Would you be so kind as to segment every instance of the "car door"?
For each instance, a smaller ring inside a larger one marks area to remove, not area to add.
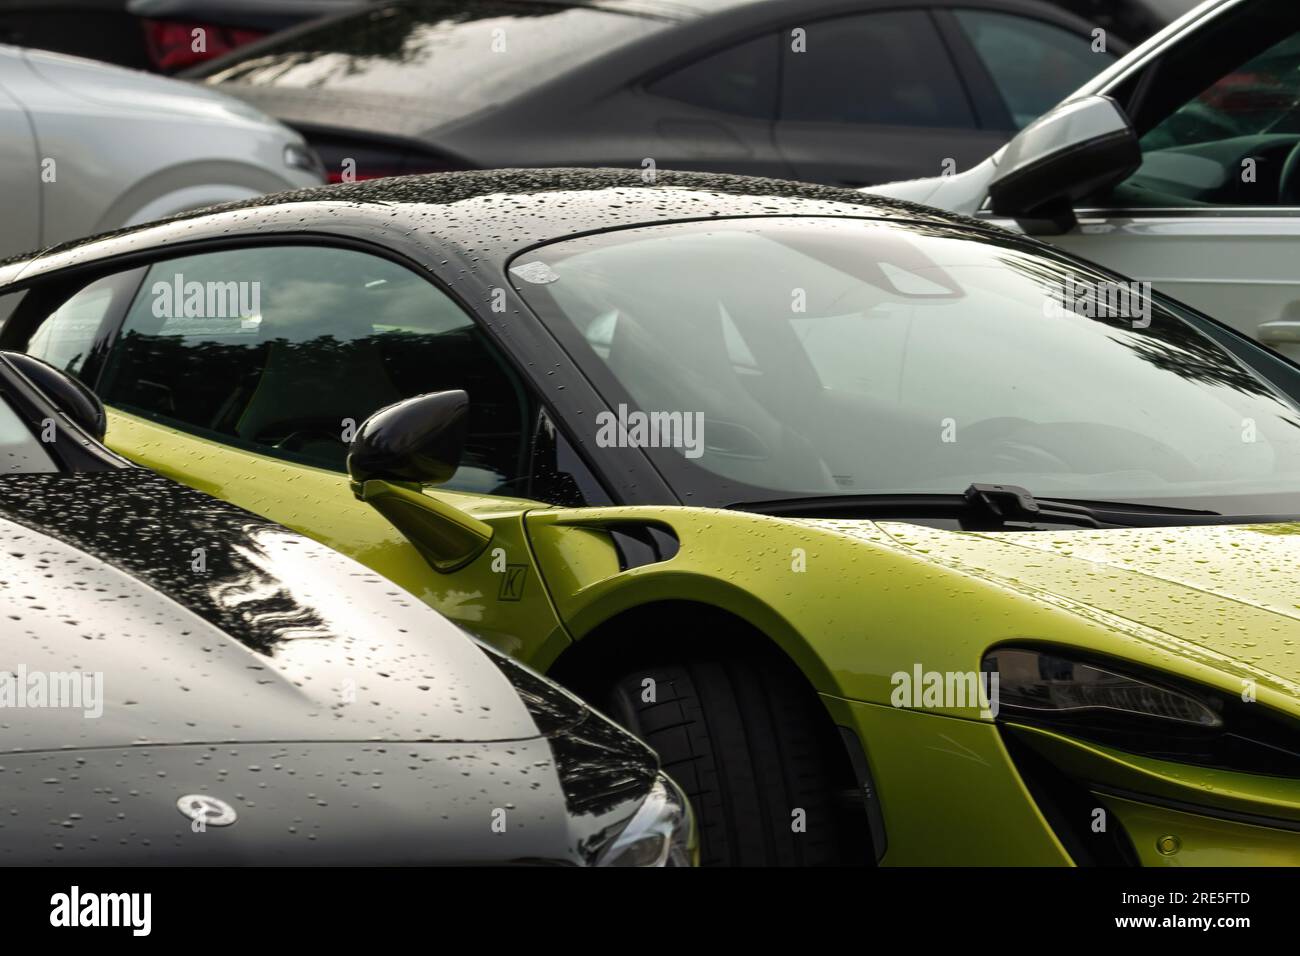
[[[855,14],[791,26],[781,35],[783,66],[775,140],[798,179],[854,187],[933,175],[969,168],[1007,140],[1009,131],[982,127],[974,103],[928,10],[912,9]]]
[[[0,223],[0,258],[38,248],[42,243],[40,209],[40,198],[43,170],[29,116],[22,105],[7,88],[7,78],[11,71],[26,69],[15,50],[0,50]]]
[[[523,513],[540,504],[518,496],[538,491],[540,404],[461,306],[426,277],[390,259],[353,248],[284,243],[266,246],[224,248],[165,258],[82,285],[69,294],[34,287],[5,324],[0,345],[22,348],[78,375],[102,397],[111,412],[107,444],[133,461],[308,535],[357,559],[499,647],[533,661],[555,654],[565,636],[549,607],[523,533]],[[345,465],[348,444],[357,427],[376,410],[415,394],[460,388],[472,396],[464,458],[455,476],[434,493],[493,526],[492,546],[481,559],[453,573],[437,573],[380,513],[352,495]],[[582,503],[599,493],[552,482],[555,503]]]
[[[1047,238],[1068,250],[1145,281],[1295,359],[1300,359],[1300,168],[1300,8],[1288,1],[1232,9],[1185,38],[1137,74],[1109,90],[1133,120],[1142,148],[1142,166],[1118,187],[1078,207],[1078,225],[1065,235]]]

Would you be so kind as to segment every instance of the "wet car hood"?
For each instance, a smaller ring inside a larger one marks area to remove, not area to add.
[[[11,475],[0,477],[0,643],[11,701],[0,697],[0,752],[167,743],[283,741],[501,741],[539,736],[538,724],[502,669],[469,638],[427,606],[351,560],[296,533],[144,470],[126,469],[78,475]]]
[[[1044,597],[1092,617],[1096,612],[1161,632],[1222,659],[1248,664],[1253,675],[1269,674],[1278,688],[1292,695],[1300,693],[1300,584],[1296,583],[1300,559],[1300,524],[1228,525],[1204,527],[982,533],[949,531],[901,522],[879,522],[877,527],[930,561],[997,582],[1031,598]],[[846,523],[836,523],[836,530],[844,532]]]

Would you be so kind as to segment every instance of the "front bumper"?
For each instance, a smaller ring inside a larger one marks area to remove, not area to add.
[[[1134,756],[1038,729],[1010,727],[822,695],[836,723],[852,729],[863,743],[887,839],[880,865],[1018,865],[1269,866],[1300,865],[1300,780],[1207,769]]]

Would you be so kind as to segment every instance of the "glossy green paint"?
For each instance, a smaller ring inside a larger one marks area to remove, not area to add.
[[[996,728],[988,723],[822,696],[836,723],[853,729],[864,746],[887,829],[887,848],[880,864],[897,866],[964,865],[1071,866],[1071,860],[1034,803],[1011,762]]]
[[[527,661],[553,659],[569,641],[544,591],[525,538],[522,514],[536,503],[439,491],[438,498],[492,528],[490,544],[473,562],[452,574],[438,574],[409,540],[370,505],[354,497],[347,475],[251,453],[110,409],[107,444],[136,463],[281,524],[351,556],[501,650]],[[525,572],[517,593],[502,594],[513,569]]]
[[[1300,780],[1196,767],[1134,755],[1037,728],[1017,727],[1015,733],[1059,767],[1094,783],[1098,804],[1112,811],[1123,824],[1143,865],[1164,866],[1300,865]],[[1142,800],[1125,795],[1143,794]]]
[[[1131,838],[1141,864],[1145,866],[1300,866],[1300,833],[1204,816],[1198,813],[1189,813],[1108,795],[1104,800],[1107,806],[1121,821]]]
[[[306,534],[360,561],[495,645],[541,670],[613,616],[659,601],[696,601],[732,612],[781,647],[806,675],[836,721],[863,740],[890,834],[885,864],[1070,864],[1068,856],[1030,798],[1005,749],[999,729],[976,707],[891,707],[895,673],[978,671],[985,651],[1004,642],[1046,642],[1125,659],[1238,695],[1248,686],[1262,704],[1300,719],[1300,603],[1293,570],[1300,565],[1300,525],[987,534],[945,531],[898,522],[788,520],[730,511],[666,507],[560,509],[528,501],[401,486],[406,503],[465,515],[491,532],[483,550],[464,566],[440,573],[381,513],[355,497],[347,476],[229,447],[118,412],[110,412],[109,445],[143,465]],[[1249,813],[1300,819],[1300,792],[1276,790],[1268,778],[1144,762],[1082,746],[1069,754],[1090,772],[1116,774],[1143,794],[1166,795],[1169,789],[1255,808]],[[669,560],[620,572],[613,543],[602,529],[628,520],[671,527],[681,551]],[[1208,832],[1227,836],[1225,821],[1195,815],[1197,852],[1184,860],[1209,859]],[[1114,813],[1142,828],[1160,823],[1152,808],[1114,805]],[[1264,860],[1292,852],[1284,841],[1260,851]],[[509,569],[524,575],[521,591],[504,586]],[[1167,866],[1169,857],[1140,850],[1143,861]]]
[[[1300,780],[1194,767],[1127,753],[1093,743],[1081,741],[1043,729],[1017,726],[1015,732],[1031,746],[1051,759],[1055,765],[1094,782],[1100,789],[1148,794],[1151,798],[1174,804],[1194,803],[1221,812],[1226,816],[1245,815],[1300,825]]]

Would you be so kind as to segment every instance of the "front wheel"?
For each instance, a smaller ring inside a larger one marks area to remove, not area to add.
[[[865,815],[844,799],[854,786],[847,757],[834,726],[810,687],[790,665],[766,656],[736,654],[650,666],[624,673],[604,689],[607,712],[658,752],[664,769],[690,797],[699,823],[702,865],[764,865],[803,866],[863,864],[871,860]]]

